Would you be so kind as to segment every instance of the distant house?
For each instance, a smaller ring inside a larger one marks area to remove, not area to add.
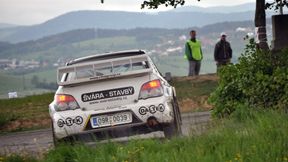
[[[8,94],[8,98],[17,98],[18,97],[17,92],[9,92]]]
[[[0,68],[2,69],[7,67],[12,64],[12,61],[7,59],[0,59]]]
[[[27,70],[27,68],[31,69],[40,67],[40,62],[32,60],[30,61],[25,61],[25,65],[24,65]]]

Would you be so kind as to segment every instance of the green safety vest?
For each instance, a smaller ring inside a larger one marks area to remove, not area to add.
[[[192,52],[192,57],[193,59],[198,61],[201,60],[202,60],[202,55],[201,46],[201,42],[198,40],[195,41],[197,42],[194,42],[190,40],[188,42],[187,40],[188,47],[189,45],[190,53],[185,53],[185,58],[189,57],[187,58],[191,58],[186,55],[190,55],[190,57]]]

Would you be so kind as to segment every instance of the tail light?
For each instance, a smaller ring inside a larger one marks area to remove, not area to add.
[[[60,94],[62,95],[57,95],[55,96],[56,106],[56,111],[74,110],[80,108],[77,102],[73,96],[69,95]]]
[[[139,99],[146,99],[148,98],[162,96],[163,94],[163,90],[160,80],[154,80],[149,82],[148,82],[142,85],[139,96]]]

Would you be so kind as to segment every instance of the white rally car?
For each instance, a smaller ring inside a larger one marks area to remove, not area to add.
[[[155,131],[164,131],[164,135],[169,138],[173,136],[181,134],[181,117],[176,98],[175,90],[161,75],[149,56],[144,51],[138,50],[127,51],[99,54],[81,58],[68,62],[65,67],[58,68],[57,75],[57,82],[59,86],[55,94],[54,100],[49,106],[49,111],[52,121],[52,129],[54,142],[87,139],[99,140],[109,138],[114,138],[138,134],[149,133]]]

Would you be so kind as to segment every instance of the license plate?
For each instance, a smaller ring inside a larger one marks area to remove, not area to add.
[[[124,112],[122,113],[117,113],[109,115],[102,115],[91,117],[90,121],[91,123],[92,128],[96,128],[110,126],[122,124],[131,123],[132,121],[132,114],[129,112]]]

